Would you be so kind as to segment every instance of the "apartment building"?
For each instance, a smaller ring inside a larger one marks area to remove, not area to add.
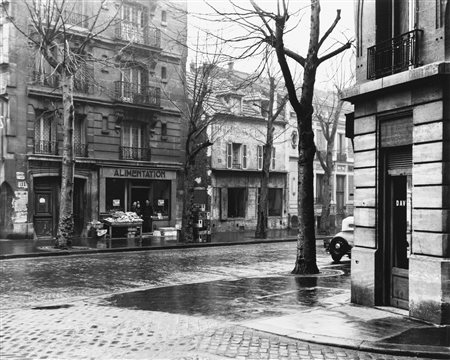
[[[353,178],[353,147],[350,139],[345,138],[345,113],[351,111],[351,106],[344,106],[339,116],[332,154],[332,175],[330,181],[331,193],[330,222],[331,230],[339,228],[343,218],[353,214],[354,187]],[[297,214],[298,204],[297,188],[298,158],[298,143],[297,118],[295,112],[289,111],[287,115],[290,129],[287,153],[289,192],[289,223],[291,227],[297,226],[298,222]],[[321,152],[324,159],[326,153],[327,143],[317,113],[322,113],[327,119],[335,113],[336,103],[331,100],[334,96],[332,92],[316,89],[315,101],[313,105],[315,109],[313,117],[313,128],[317,152]],[[320,223],[324,194],[324,170],[316,154],[314,162],[314,205],[317,229]]]
[[[450,2],[446,0],[364,1],[355,1],[357,40],[356,86],[346,91],[345,99],[354,103],[353,127],[349,127],[348,136],[354,138],[355,150],[355,246],[352,250],[351,271],[352,275],[351,294],[352,302],[369,306],[382,305],[407,309],[411,316],[439,324],[450,324],[450,198],[449,194],[450,174]]]
[[[159,216],[154,226],[173,226],[177,216],[176,198],[178,173],[181,165],[180,139],[181,135],[181,114],[172,101],[183,94],[182,79],[186,58],[186,3],[177,1],[175,6],[167,1],[136,1],[108,2],[80,0],[68,3],[61,17],[65,21],[68,41],[75,44],[83,40],[99,9],[98,25],[110,22],[110,26],[87,45],[84,55],[100,60],[88,63],[77,73],[74,83],[74,105],[75,109],[74,130],[75,173],[74,184],[74,215],[76,236],[85,236],[90,221],[99,219],[113,209],[130,210],[132,202],[150,200]],[[30,21],[24,2],[2,2],[8,9],[2,11],[0,26],[1,45],[0,60],[0,108],[2,112],[0,131],[0,236],[50,238],[55,236],[58,219],[58,204],[61,175],[62,146],[61,91],[58,75],[40,55],[36,48],[12,25],[11,20],[24,29]],[[53,1],[46,1],[48,7]]]

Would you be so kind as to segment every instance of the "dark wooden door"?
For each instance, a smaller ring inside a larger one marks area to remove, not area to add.
[[[393,306],[408,309],[409,290],[408,283],[408,269],[409,265],[408,254],[407,229],[407,175],[400,175],[388,177],[390,191],[390,209],[389,230],[388,234],[389,238],[391,256],[390,257],[391,268],[390,285],[390,304]]]
[[[34,225],[35,231],[37,236],[44,237],[52,237],[56,236],[56,222],[55,199],[55,191],[49,188],[45,189],[40,188],[35,190],[35,197],[34,202],[35,202]]]
[[[74,225],[74,233],[76,236],[81,234],[84,226],[85,209],[86,205],[85,196],[85,180],[76,178],[74,180],[74,194],[73,203]]]

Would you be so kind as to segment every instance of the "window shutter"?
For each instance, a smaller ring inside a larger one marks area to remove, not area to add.
[[[275,159],[275,147],[272,147],[272,151],[271,155],[272,159],[272,169],[275,169],[275,164],[276,166]]]
[[[231,143],[227,143],[226,151],[226,155],[227,159],[226,160],[227,168],[230,169],[232,168],[232,145]]]
[[[242,168],[245,169],[247,168],[247,145],[243,144],[242,147]]]
[[[262,170],[263,164],[263,150],[262,146],[258,145],[257,148],[257,164],[258,170]]]
[[[228,216],[228,189],[226,188],[220,188],[220,219],[223,220],[227,220]]]

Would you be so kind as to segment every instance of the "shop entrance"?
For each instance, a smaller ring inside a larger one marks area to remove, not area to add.
[[[392,306],[401,308],[408,309],[409,305],[409,258],[411,239],[411,208],[412,204],[411,147],[406,147],[401,149],[391,148],[385,157],[387,166],[384,187],[385,191],[384,212],[383,216],[385,225],[384,238],[384,259],[386,275],[385,278],[385,303]]]
[[[408,256],[407,225],[407,176],[402,175],[396,176],[388,176],[390,199],[389,203],[390,209],[390,213],[388,229],[388,237],[390,245],[390,260],[391,264],[390,289],[390,305],[397,307],[408,309],[409,288],[408,287],[408,267],[409,263]]]

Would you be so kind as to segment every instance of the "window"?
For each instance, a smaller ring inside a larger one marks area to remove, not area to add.
[[[241,218],[245,217],[246,199],[246,188],[228,188],[228,218]]]
[[[142,160],[146,161],[150,160],[150,149],[144,146],[144,142],[143,135],[144,133],[142,125],[138,123],[127,123],[122,125],[122,138],[121,155],[121,159],[127,159]]]
[[[168,128],[167,123],[161,123],[161,139],[163,140],[167,140],[168,132]]]
[[[271,156],[271,168],[274,169],[275,169],[276,165],[276,151],[275,147],[272,147]]]
[[[164,10],[162,10],[161,13],[161,25],[166,26],[167,26],[167,12]]]
[[[46,154],[50,154],[57,155],[56,128],[56,124],[57,122],[53,112],[49,112],[41,111],[38,115],[35,121],[35,134],[34,138],[35,142],[35,153]]]
[[[141,97],[146,93],[148,81],[148,75],[147,71],[143,68],[139,66],[128,68],[123,69],[121,75],[121,98],[123,101],[134,102],[140,102],[139,99]]]
[[[141,43],[145,43],[144,34],[144,29],[147,23],[146,8],[144,7],[124,3],[121,9],[121,17],[122,21],[120,23],[120,37],[124,40]]]
[[[263,168],[263,164],[264,158],[263,160],[265,150],[265,146],[259,145],[258,144],[257,151],[257,164],[258,170],[262,170]],[[275,169],[276,163],[276,154],[275,149],[276,148],[272,147],[270,165],[272,169]]]
[[[227,168],[230,169],[232,168],[232,143],[227,143],[226,152],[227,152],[226,157],[227,155]]]
[[[279,188],[269,188],[268,191],[268,215],[271,216],[281,216],[282,214],[282,203],[283,189]]]
[[[248,157],[247,152],[247,146],[239,143],[227,143],[226,152],[227,161],[226,162],[228,170],[232,168],[235,169],[239,169],[243,168],[243,169],[247,168]]]
[[[73,139],[74,143],[74,155],[76,156],[83,157],[87,157],[86,131],[85,129],[84,116],[77,115],[75,116],[74,127],[74,135]]]
[[[167,82],[167,69],[164,65],[161,69],[161,81],[163,82]]]
[[[263,146],[259,145],[257,147],[257,166],[258,170],[262,170],[263,166]]]
[[[122,136],[122,144],[123,146],[132,147],[141,147],[142,139],[142,129],[140,124],[134,123],[130,123],[128,124],[124,124],[122,128],[123,129]]]
[[[245,145],[242,145],[242,168],[245,169],[247,168],[247,145],[243,144]]]
[[[315,203],[317,204],[321,204],[323,203],[324,191],[324,175],[322,174],[316,174],[316,196]]]

